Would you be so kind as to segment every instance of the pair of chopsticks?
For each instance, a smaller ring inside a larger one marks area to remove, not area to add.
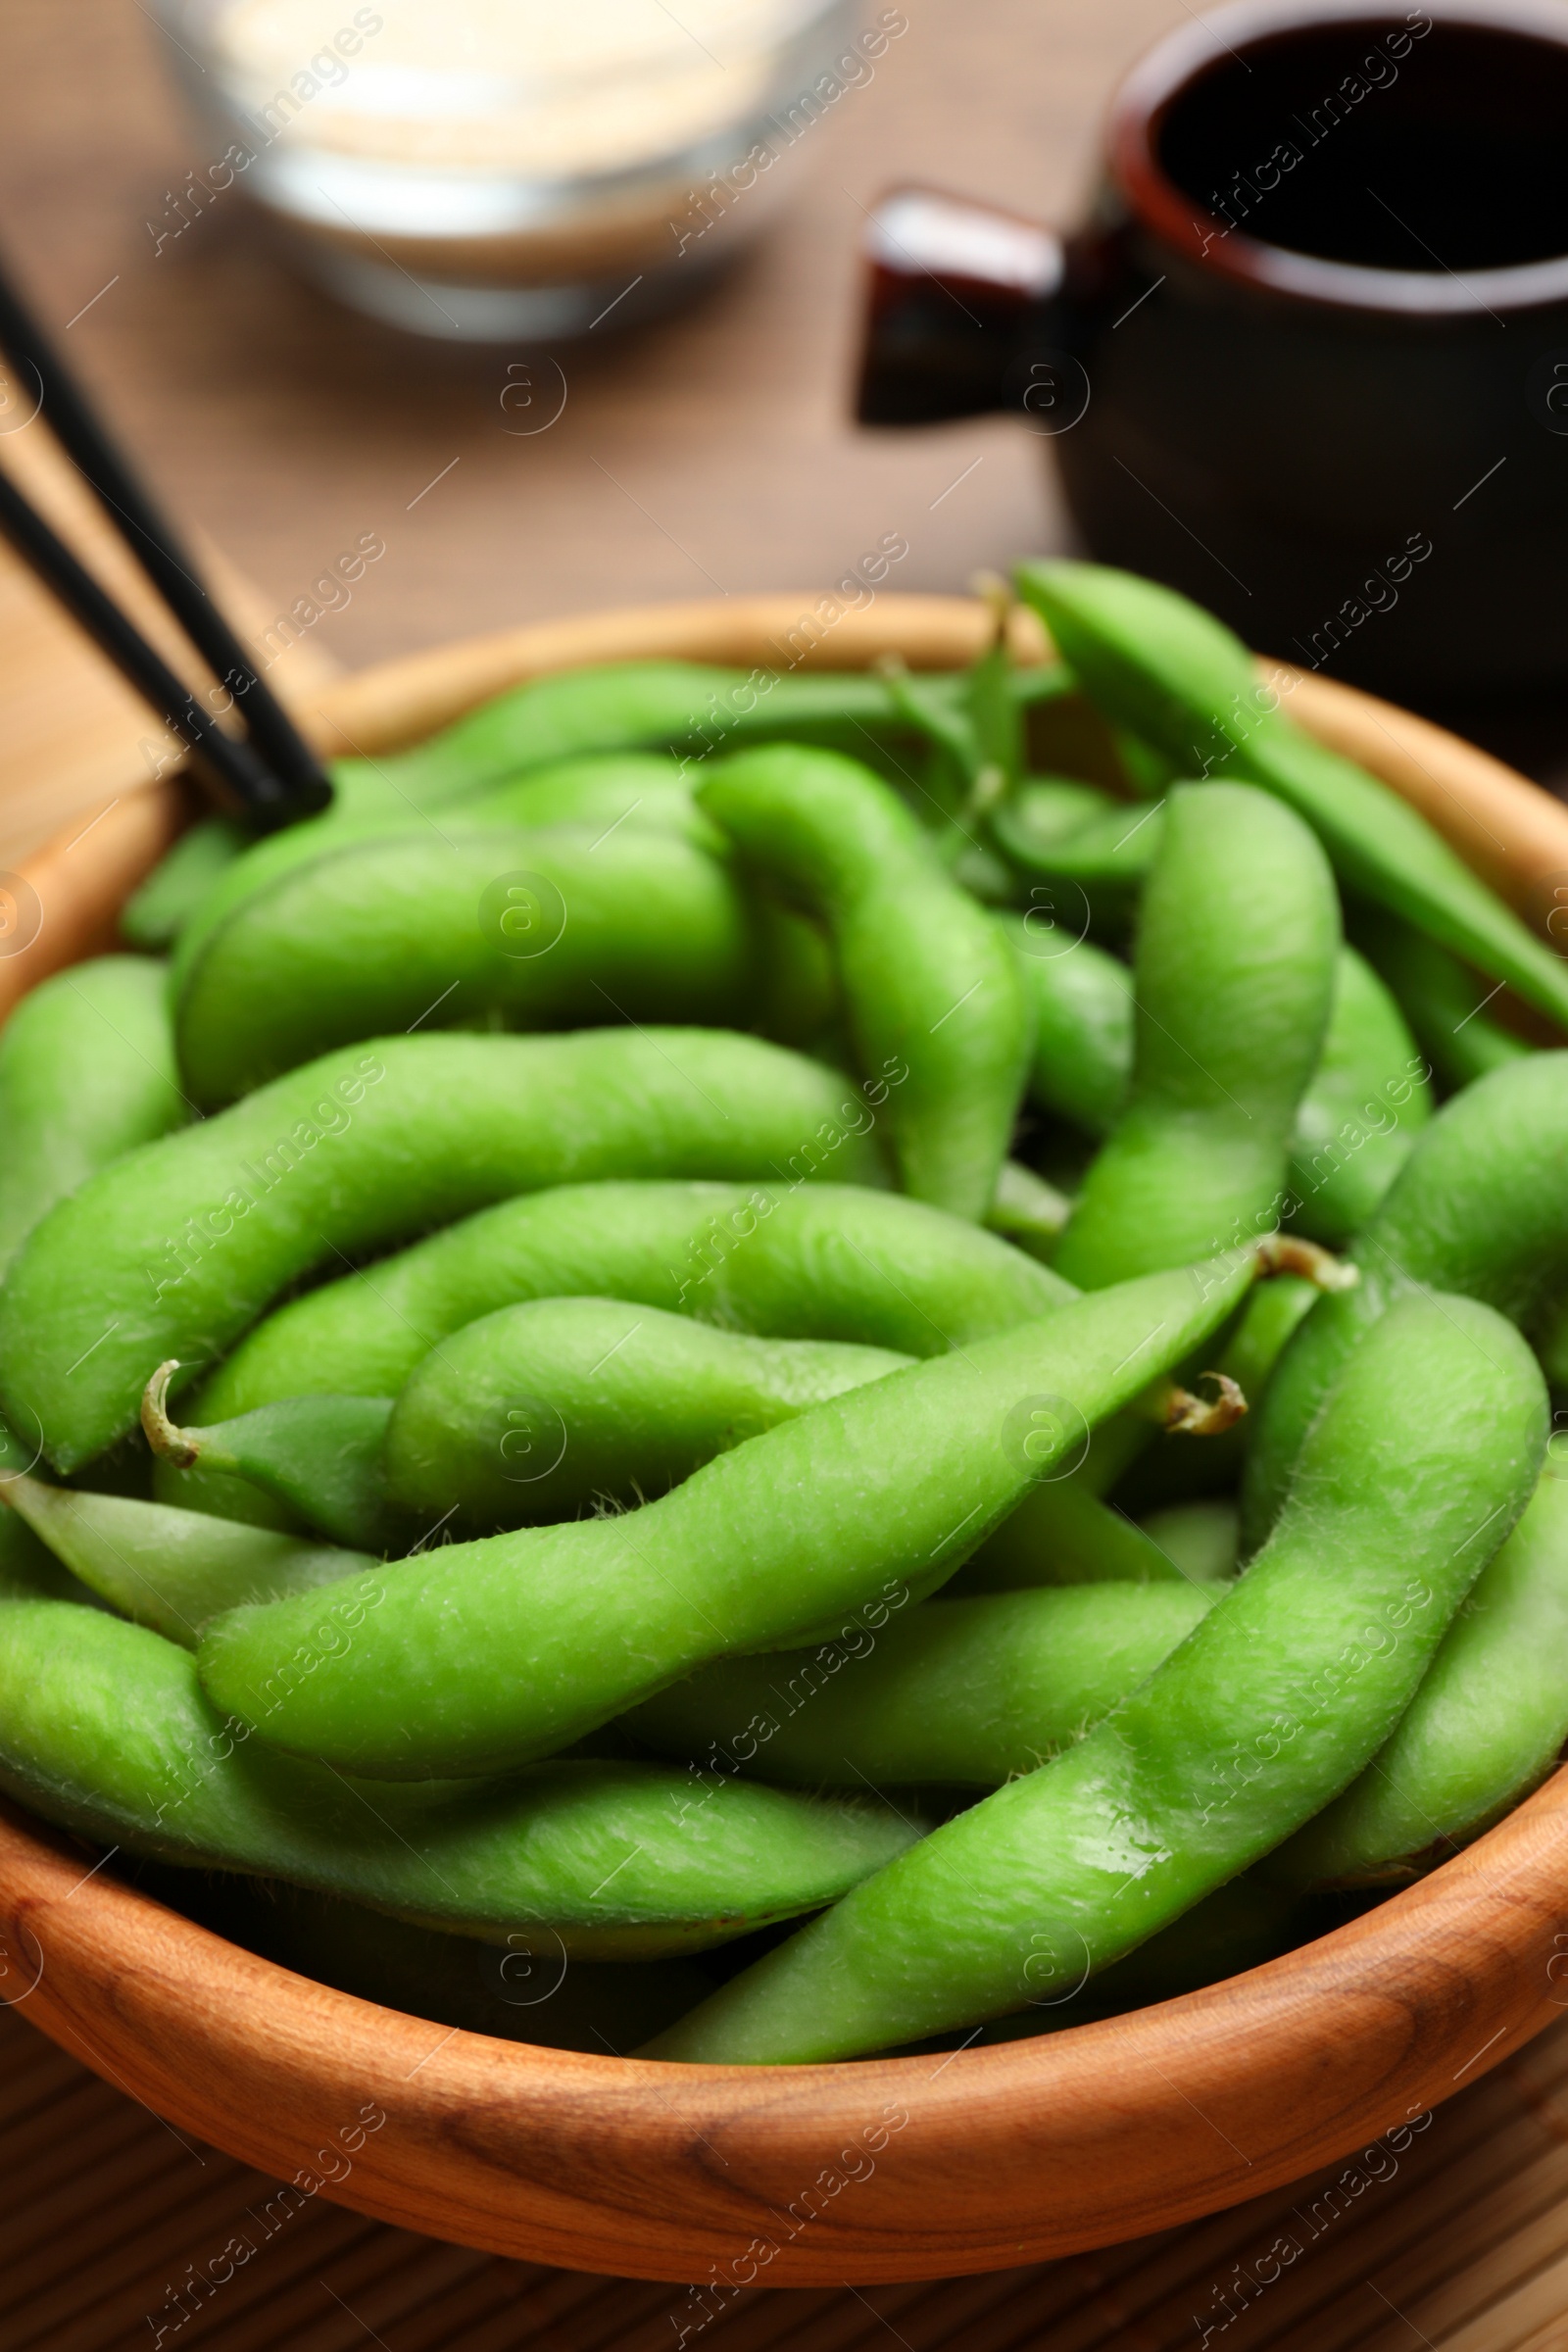
[[[220,727],[201,698],[172,669],[10,478],[0,468],[0,532],[188,751],[203,780],[223,805],[271,830],[327,807],[333,790],[320,764],[264,680],[170,525],[113,441],[33,316],[0,270],[0,345],[19,376],[22,393],[36,392],[42,417],[91,489],[164,603],[229,695],[246,732],[238,737]]]

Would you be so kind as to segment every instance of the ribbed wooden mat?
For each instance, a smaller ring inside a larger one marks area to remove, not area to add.
[[[842,2352],[898,2342],[908,2352],[1557,2352],[1568,2343],[1568,2021],[1444,2107],[1400,2148],[1385,2139],[1324,2175],[1198,2226],[1057,2264],[931,2285],[715,2294],[559,2272],[499,2260],[386,2228],[317,2198],[303,2208],[277,2203],[278,2184],[177,2133],[26,2028],[24,2011],[0,2014],[0,2340],[5,2352],[119,2352],[119,2346],[223,2352],[347,2352],[368,2343],[392,2352],[675,2352],[682,2343],[710,2352]]]

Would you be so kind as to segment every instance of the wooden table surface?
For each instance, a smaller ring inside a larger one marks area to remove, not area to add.
[[[1023,550],[1063,544],[1062,513],[1036,443],[1001,418],[888,436],[858,434],[847,419],[862,208],[891,180],[928,177],[1058,220],[1071,216],[1088,169],[1098,114],[1119,71],[1151,38],[1193,12],[1170,0],[904,0],[909,29],[799,153],[799,201],[783,226],[702,309],[633,337],[559,354],[567,398],[557,423],[526,437],[501,401],[514,352],[419,345],[347,317],[297,285],[231,198],[156,254],[147,221],[168,226],[168,196],[207,150],[167,90],[143,0],[9,0],[0,18],[0,243],[174,512],[255,584],[245,625],[257,633],[366,531],[387,552],[289,658],[300,681],[453,637],[588,608],[720,592],[824,586],[888,531],[910,549],[890,586],[949,591]],[[100,2352],[134,2345],[335,2352],[369,2341],[389,2352],[643,2352],[697,2341],[716,2352],[797,2344],[820,2352],[898,2342],[908,2352],[1165,2352],[1187,2344],[1302,2352],[1543,2352],[1568,2345],[1568,2022],[1450,2102],[1398,2153],[1381,2143],[1315,2181],[1184,2231],[1049,2267],[943,2286],[744,2293],[728,2306],[662,2287],[529,2269],[405,2235],[318,2200],[270,2234],[263,2217],[272,2184],[184,2138],[30,2031],[24,2007],[0,2015],[0,2352]],[[0,650],[48,684],[0,698],[0,860],[139,777],[132,714],[51,617],[28,611],[0,564]],[[73,807],[42,807],[27,782],[50,727],[73,739]]]

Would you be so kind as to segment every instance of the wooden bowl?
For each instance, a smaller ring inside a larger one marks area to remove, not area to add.
[[[69,1839],[0,1809],[0,1994],[87,2065],[176,2124],[287,2181],[386,2221],[501,2254],[606,2273],[693,2281],[692,2333],[740,2287],[901,2280],[1019,2265],[1156,2230],[1258,2194],[1411,2124],[1542,2029],[1568,2000],[1568,1771],[1469,1849],[1356,1923],[1230,1982],[1125,2017],[981,2051],[788,2069],[682,2067],[535,2049],[436,2026],[325,1988],[249,1954],[114,1880]],[[891,648],[922,665],[960,663],[978,650],[984,619],[966,601],[889,597],[832,619],[834,599],[739,599],[603,615],[457,646],[346,680],[317,694],[314,725],[329,748],[390,749],[527,674],[593,660],[663,655],[781,668],[815,626],[818,665],[855,666]],[[1568,868],[1568,812],[1533,786],[1443,731],[1349,690],[1299,677],[1288,705],[1311,731],[1351,753],[1407,795],[1519,906],[1546,905]],[[22,869],[44,914],[34,946],[0,968],[9,997],[107,938],[118,904],[179,823],[172,785],[119,804],[69,851],[57,843]]]

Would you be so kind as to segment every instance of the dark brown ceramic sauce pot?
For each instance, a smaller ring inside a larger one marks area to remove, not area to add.
[[[1134,70],[1110,109],[1100,182],[1084,225],[1063,240],[1022,219],[926,190],[896,191],[874,215],[860,420],[898,425],[1007,408],[1054,444],[1074,520],[1094,556],[1166,579],[1224,614],[1250,641],[1297,662],[1424,703],[1568,686],[1568,8],[1527,0],[1434,0],[1405,14],[1324,0],[1245,0],[1170,35]]]

